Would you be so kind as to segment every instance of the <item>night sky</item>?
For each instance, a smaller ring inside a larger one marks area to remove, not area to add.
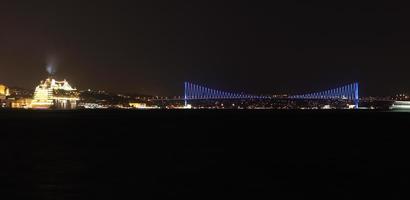
[[[54,1],[27,1],[20,3],[13,1],[1,1],[0,6],[0,82],[12,86],[18,86],[33,89],[40,80],[47,77],[46,66],[51,63],[57,67],[56,78],[65,78],[79,89],[93,88],[121,92],[132,92],[156,95],[181,95],[184,80],[211,87],[235,92],[260,93],[300,93],[331,88],[359,80],[364,95],[387,95],[410,91],[410,82],[408,78],[410,71],[410,9],[404,5],[346,3],[339,1],[332,3],[279,3],[251,1],[137,1],[90,1]]]

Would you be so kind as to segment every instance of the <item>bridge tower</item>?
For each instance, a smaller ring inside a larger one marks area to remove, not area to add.
[[[356,82],[354,85],[354,95],[355,95],[354,97],[355,109],[358,109],[359,107],[359,83]]]
[[[187,88],[188,90],[187,86],[188,88],[188,83],[186,82],[184,82],[184,104],[186,108],[187,104]]]

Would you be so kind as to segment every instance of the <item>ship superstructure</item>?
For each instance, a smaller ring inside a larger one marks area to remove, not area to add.
[[[61,81],[57,81],[53,78],[49,78],[44,81],[41,81],[39,85],[35,89],[33,100],[31,106],[34,109],[48,109],[52,108],[57,109],[75,109],[78,101],[79,97],[77,90],[70,85],[66,80]]]

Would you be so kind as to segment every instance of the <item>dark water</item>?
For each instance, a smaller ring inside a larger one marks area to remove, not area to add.
[[[340,199],[368,199],[373,198],[398,199],[408,197],[409,179],[409,141],[410,113],[372,112],[305,112],[289,111],[285,112],[271,111],[182,111],[142,111],[136,112],[116,111],[36,112],[23,111],[19,112],[4,111],[0,113],[0,187],[2,199],[136,199],[165,198],[172,197],[196,199],[234,198],[261,199],[303,199],[307,198]]]

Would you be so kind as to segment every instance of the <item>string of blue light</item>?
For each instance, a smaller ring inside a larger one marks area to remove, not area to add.
[[[265,96],[260,96],[252,95],[227,92],[222,91],[204,87],[199,85],[188,82],[184,82],[184,95],[185,103],[187,103],[187,100],[196,100],[219,99],[265,99],[271,97]],[[354,101],[356,108],[358,107],[359,97],[359,85],[357,82],[336,88],[323,91],[299,95],[290,96],[287,98],[294,99],[345,99],[349,100]]]

